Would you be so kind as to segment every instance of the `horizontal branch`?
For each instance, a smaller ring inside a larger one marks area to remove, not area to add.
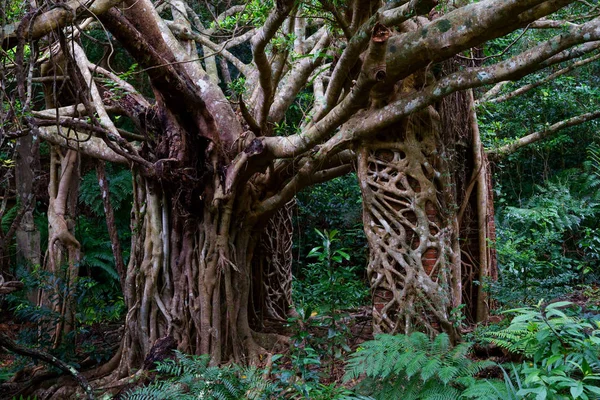
[[[333,137],[320,149],[325,152],[346,142],[365,138],[399,121],[403,118],[440,100],[448,95],[457,91],[495,83],[506,80],[515,80],[542,68],[544,61],[568,48],[586,41],[595,41],[600,39],[600,18],[572,30],[569,34],[557,36],[540,45],[511,58],[491,66],[466,69],[444,77],[435,83],[419,91],[409,94],[382,108],[355,116]]]
[[[36,133],[43,139],[53,144],[66,148],[78,151],[91,157],[119,164],[128,164],[127,158],[123,157],[112,150],[106,145],[102,139],[93,136],[89,133],[82,133],[66,127],[49,126],[37,128]]]
[[[489,0],[467,5],[449,13],[414,31],[392,37],[389,44],[388,68],[390,72],[386,81],[380,85],[384,88],[392,88],[397,81],[406,77],[432,63],[443,61],[463,51],[476,46],[482,43],[505,35],[559,9],[573,1],[571,0]]]
[[[529,25],[529,28],[534,29],[562,29],[566,27],[573,27],[578,25],[569,21],[559,20],[551,20],[543,19],[536,21]]]
[[[541,140],[554,134],[563,129],[579,125],[595,119],[600,118],[600,111],[593,112],[584,114],[564,120],[549,126],[542,130],[527,135],[499,148],[487,150],[488,156],[492,159],[501,159],[515,152],[519,149],[523,147]]]
[[[590,63],[599,59],[600,59],[600,54],[596,55],[588,58],[577,62],[552,74],[547,76],[543,79],[537,81],[533,83],[520,87],[520,88],[502,96],[488,100],[488,102],[493,103],[498,103],[506,101],[523,94],[529,91],[555,79],[559,77],[572,71],[577,68]]]
[[[75,21],[91,16],[102,14],[123,1],[124,0],[95,0],[83,2],[78,0],[63,3],[35,17],[29,26],[29,20],[25,19],[17,23],[9,24],[1,28],[2,36],[2,48],[6,50],[17,45],[17,37],[19,30],[23,31],[24,38],[26,41],[38,39],[54,30],[62,28]]]
[[[298,192],[307,187],[330,180],[334,178],[348,174],[354,169],[352,163],[356,158],[354,152],[349,151],[345,151],[331,156],[326,160],[322,157],[307,157],[301,160],[298,164],[299,168],[294,176],[285,183],[281,189],[277,191],[274,195],[266,199],[256,207],[253,217],[259,218],[277,209],[292,199]]]

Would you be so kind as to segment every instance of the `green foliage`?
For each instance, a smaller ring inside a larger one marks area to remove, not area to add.
[[[262,0],[249,0],[242,12],[225,18],[219,25],[218,27],[222,29],[229,30],[242,26],[249,26],[247,25],[258,27],[262,26],[265,22],[273,6],[273,2],[269,0],[266,1]],[[216,24],[211,22],[211,28],[215,28]]]
[[[362,227],[362,205],[360,189],[355,174],[350,174],[319,185],[313,186],[299,193],[296,198],[298,206],[298,213],[295,217],[296,237],[295,248],[301,262],[305,262],[304,257],[308,254],[314,243],[319,242],[319,238],[315,233],[314,229],[325,230],[331,230],[336,229],[340,231],[341,247],[351,249],[354,258],[358,260],[366,260],[366,240]]]
[[[2,215],[1,224],[1,228],[3,232],[6,232],[10,227],[10,226],[17,215],[19,210],[19,206],[15,205],[9,209]]]
[[[289,323],[293,328],[294,332],[290,354],[290,361],[304,383],[301,390],[309,397],[309,390],[319,386],[320,377],[318,367],[329,368],[329,373],[332,374],[337,361],[341,361],[350,350],[347,342],[351,334],[349,316],[346,310],[361,305],[367,299],[368,291],[363,282],[357,278],[353,268],[344,264],[351,260],[346,248],[339,248],[340,240],[338,230],[326,231],[315,230],[316,235],[320,238],[321,245],[310,249],[308,257],[317,260],[306,267],[304,280],[294,282],[294,301],[296,305],[297,316],[290,318]]]
[[[339,231],[335,230],[329,231],[315,229],[315,233],[320,239],[321,245],[311,249],[308,254],[308,258],[316,259],[315,263],[308,264],[304,271],[304,278],[294,282],[294,288],[295,302],[303,306],[317,309],[321,312],[333,312],[337,310],[353,308],[363,304],[368,295],[368,291],[363,281],[357,278],[357,267],[346,265],[350,260],[349,249],[338,247],[342,241],[339,237]]]
[[[132,179],[131,172],[126,169],[118,169],[110,164],[108,164],[106,170],[112,206],[115,213],[129,212],[132,201]],[[82,204],[89,208],[95,217],[105,217],[104,208],[96,174],[94,169],[83,176],[80,188],[79,199]]]
[[[488,332],[484,339],[510,351],[524,356],[525,360],[520,366],[512,366],[513,371],[512,378],[504,371],[505,381],[503,396],[497,398],[535,398],[542,399],[597,398],[600,393],[600,331],[598,322],[592,322],[579,317],[573,303],[562,301],[544,306],[540,304],[535,307],[526,307],[508,311],[517,313],[507,328],[496,332]]]
[[[247,92],[246,78],[242,76],[241,76],[236,79],[232,80],[228,87],[230,91],[234,94],[238,96],[242,96]]]
[[[500,282],[495,288],[495,295],[501,303],[512,305],[519,304],[523,301],[534,303],[541,298],[555,297],[572,291],[575,286],[586,281],[590,281],[600,272],[597,268],[600,257],[600,237],[596,222],[600,213],[600,192],[591,186],[596,177],[592,172],[590,163],[587,168],[588,174],[578,170],[567,170],[544,185],[536,186],[537,193],[528,199],[519,207],[512,206],[502,207],[497,211],[498,225],[498,239],[497,244],[498,260],[501,267]]]
[[[115,266],[114,256],[112,252],[112,248],[107,229],[105,212],[96,174],[93,170],[84,175],[80,188],[79,199],[83,211],[76,227],[76,236],[82,245],[82,258],[80,262],[80,268],[84,271],[89,270],[88,274],[102,282],[115,291],[115,298],[120,290],[119,279]],[[106,173],[115,220],[119,237],[122,244],[122,249],[129,249],[128,240],[130,236],[129,216],[132,200],[132,181],[131,172],[126,169],[119,169],[113,166],[107,165]],[[123,255],[126,263],[128,255],[128,251],[124,251]]]
[[[316,382],[306,382],[295,377],[289,370],[279,369],[277,362],[282,356],[276,355],[272,357],[273,365],[269,380],[267,372],[253,367],[241,367],[235,364],[218,367],[210,365],[209,355],[195,356],[187,355],[177,352],[175,361],[170,359],[157,363],[156,368],[157,375],[155,380],[146,386],[131,390],[124,395],[124,399],[133,400],[204,399],[238,400],[245,399],[263,400],[284,398],[289,399],[326,400],[368,400],[369,398],[355,394],[349,389],[331,384],[326,385]]]
[[[111,355],[111,350],[97,347],[94,343],[93,336],[88,331],[93,324],[119,321],[126,310],[122,296],[116,296],[113,290],[88,277],[82,277],[75,280],[75,284],[70,286],[62,279],[35,266],[27,273],[19,272],[25,285],[23,290],[6,296],[5,298],[8,306],[18,320],[28,324],[19,331],[18,342],[25,345],[33,343],[63,360],[76,362],[82,356],[88,356],[98,362],[108,359]],[[49,297],[48,302],[70,298],[76,305],[75,326],[61,342],[61,346],[54,348],[53,343],[54,328],[64,317],[59,313],[46,306],[39,306],[30,302],[26,294],[42,289]],[[88,339],[83,343],[78,343],[77,338],[85,334]],[[13,367],[20,368],[17,362]]]
[[[344,379],[346,382],[366,376],[357,387],[361,393],[371,395],[377,399],[457,399],[465,389],[475,383],[474,375],[496,364],[486,361],[473,361],[467,357],[471,345],[467,343],[451,346],[448,335],[443,333],[432,340],[424,333],[416,332],[410,335],[378,335],[374,340],[363,343],[360,349],[349,358]]]
[[[265,380],[259,370],[255,368],[244,368],[234,365],[220,367],[210,366],[210,359],[209,355],[195,356],[187,355],[177,352],[175,360],[168,359],[157,363],[156,370],[160,377],[165,379],[156,380],[147,386],[126,393],[125,399],[134,400],[157,400],[178,398],[182,400],[193,399],[211,399],[228,400],[249,399],[266,399],[275,394],[278,389],[275,385]]]
[[[507,311],[507,313],[516,313],[509,326],[505,329],[487,334],[489,341],[512,352],[521,354],[532,358],[534,362],[545,362],[556,367],[570,361],[576,363],[586,362],[600,373],[600,362],[598,358],[600,350],[600,331],[597,324],[583,319],[576,315],[572,302],[561,301],[545,305],[539,304],[534,307],[525,307]]]

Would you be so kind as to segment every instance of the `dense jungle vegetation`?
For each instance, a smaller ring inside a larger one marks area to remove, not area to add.
[[[595,1],[339,1],[100,1],[87,3],[88,12],[70,3],[2,0],[0,91],[0,399],[29,400],[72,398],[123,399],[600,399],[600,83],[600,4]],[[353,56],[347,71],[337,72]]]

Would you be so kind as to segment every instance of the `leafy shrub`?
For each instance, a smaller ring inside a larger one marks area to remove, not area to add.
[[[600,255],[600,245],[596,223],[600,209],[600,196],[598,190],[592,190],[591,183],[593,174],[582,174],[580,170],[571,170],[542,186],[537,186],[537,193],[524,202],[520,207],[503,207],[498,212],[498,238],[497,247],[499,264],[501,268],[500,281],[495,290],[495,297],[502,303],[514,306],[523,302],[533,304],[542,298],[553,298],[573,291],[574,287],[583,282],[593,280],[600,272],[597,268],[597,259]]]
[[[364,304],[368,295],[368,289],[363,281],[359,279],[356,271],[358,267],[346,265],[350,260],[349,249],[339,247],[341,240],[338,235],[339,231],[335,230],[327,231],[314,230],[321,242],[321,246],[313,247],[308,254],[308,258],[316,259],[316,262],[308,264],[304,271],[304,278],[295,280],[294,287],[295,303],[325,312],[333,312],[337,310],[353,308]]]
[[[535,398],[539,399],[552,398],[560,399],[579,398],[597,398],[600,394],[600,331],[598,323],[593,323],[580,317],[572,303],[564,301],[552,303],[546,306],[539,304],[535,307],[525,307],[509,311],[517,314],[506,329],[487,333],[487,340],[511,352],[523,355],[526,359],[520,366],[512,366],[512,379],[504,370],[505,380],[504,391],[499,391],[499,398]]]
[[[316,259],[316,262],[309,264],[306,269],[304,279],[294,281],[294,299],[297,315],[287,320],[294,332],[290,354],[290,361],[305,383],[319,384],[320,378],[318,368],[328,368],[331,375],[337,362],[342,360],[345,355],[351,351],[347,343],[351,333],[348,309],[357,307],[367,301],[368,289],[362,280],[358,279],[353,267],[345,265],[351,260],[346,248],[339,248],[340,241],[338,230],[322,231],[314,229],[321,242],[321,246],[314,247],[308,254],[308,258]]]

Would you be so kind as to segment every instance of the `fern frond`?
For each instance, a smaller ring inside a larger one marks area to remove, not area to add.
[[[455,378],[456,378],[460,370],[457,367],[448,365],[441,368],[437,374],[437,375],[442,382],[447,385],[447,384]]]

